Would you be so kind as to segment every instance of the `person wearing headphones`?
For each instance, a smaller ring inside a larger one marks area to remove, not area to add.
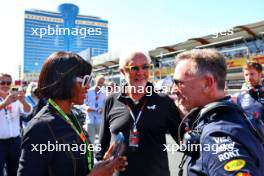
[[[184,135],[179,135],[182,139],[182,143],[189,147],[184,152],[185,154],[182,162],[180,168],[182,168],[183,164],[188,158],[187,175],[192,176],[204,175],[209,176],[218,176],[222,175],[229,176],[261,176],[264,172],[264,147],[260,140],[253,132],[241,109],[231,101],[231,97],[225,95],[225,82],[227,69],[224,56],[214,49],[195,49],[177,55],[175,64],[174,81],[172,92],[177,95],[176,102],[189,112],[183,119],[182,124],[184,124],[186,131]]]
[[[242,107],[248,117],[253,118],[260,118],[264,123],[264,90],[261,79],[262,79],[262,65],[256,62],[249,62],[243,67],[244,79],[245,77],[245,82],[242,87],[240,92],[235,96],[236,98],[236,103],[240,106]]]

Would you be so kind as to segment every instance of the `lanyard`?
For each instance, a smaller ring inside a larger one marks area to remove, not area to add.
[[[126,100],[126,105],[128,109],[133,120],[133,130],[136,131],[137,131],[137,127],[136,126],[141,117],[141,115],[144,109],[146,102],[146,100],[145,100],[141,107],[139,112],[137,116],[137,117],[136,119],[134,114],[135,113],[133,113],[131,108],[129,106],[127,101]]]
[[[9,116],[10,117],[9,115],[8,117],[9,112],[8,114],[9,111],[11,114],[12,110],[12,105],[11,104],[7,105],[7,106],[2,108],[5,112],[5,116],[7,120]],[[4,100],[1,96],[0,98],[0,102],[2,102]]]
[[[95,96],[96,100],[95,98],[96,102],[99,98],[100,90],[97,92],[95,88]]]
[[[98,104],[100,104],[98,102],[100,90],[97,92],[95,87],[95,108],[98,108]]]
[[[57,110],[60,115],[61,115],[60,117],[68,123],[72,128],[75,132],[80,138],[83,143],[87,145],[86,146],[87,151],[85,155],[86,155],[86,157],[88,164],[89,171],[91,171],[93,167],[93,156],[92,152],[88,150],[88,146],[89,144],[87,140],[86,136],[85,136],[80,124],[79,123],[75,116],[72,116],[76,119],[75,120],[77,123],[80,130],[78,130],[76,126],[75,126],[71,120],[66,114],[52,99],[48,99],[48,103]]]

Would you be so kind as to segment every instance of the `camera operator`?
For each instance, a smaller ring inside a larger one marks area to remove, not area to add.
[[[260,118],[264,121],[264,88],[261,81],[262,75],[262,65],[256,62],[248,62],[243,68],[243,70],[245,81],[241,89],[241,91],[237,96],[237,104],[240,105],[245,112],[248,117],[257,119]]]
[[[11,89],[12,79],[11,75],[7,74],[0,74],[0,176],[2,176],[3,172],[4,165],[6,164],[7,174],[9,176],[16,176],[18,165],[20,153],[20,147],[21,143],[20,134],[20,115],[22,114],[26,116],[31,113],[32,109],[30,105],[26,102],[25,97],[23,92],[16,89]]]

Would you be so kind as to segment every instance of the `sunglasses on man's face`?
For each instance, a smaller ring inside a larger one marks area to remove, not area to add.
[[[174,85],[178,86],[178,87],[183,85],[187,82],[194,81],[195,79],[199,79],[202,77],[199,76],[197,77],[190,78],[188,79],[184,79],[184,81],[182,80],[177,79],[173,79],[173,81]]]
[[[12,82],[10,81],[0,81],[0,83],[2,86],[5,85],[10,86]]]
[[[141,69],[140,68],[145,71],[149,70],[150,69],[150,65],[149,64],[145,64],[141,66],[127,66],[125,67],[131,71],[136,72],[137,72]]]
[[[184,82],[180,80],[176,79],[173,79],[173,83],[177,86],[180,86],[184,84]]]
[[[83,87],[90,85],[92,79],[92,75],[86,75],[82,78],[80,77],[76,77],[76,81],[82,84],[80,85]]]

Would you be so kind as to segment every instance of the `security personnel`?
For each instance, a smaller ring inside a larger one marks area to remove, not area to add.
[[[262,65],[256,62],[248,62],[243,68],[244,77],[246,82],[242,85],[241,92],[236,95],[236,103],[242,107],[248,117],[255,118],[261,118],[264,122],[264,105],[263,107],[264,101],[264,92],[263,87],[261,82],[262,74]]]
[[[226,66],[224,58],[218,51],[211,49],[204,49],[198,50],[196,49],[179,54],[176,58],[176,66],[174,76],[174,84],[171,92],[177,95],[177,104],[191,112],[182,120],[187,126],[188,131],[184,136],[183,144],[188,146],[185,152],[188,156],[189,160],[187,172],[189,176],[203,175],[218,176],[222,175],[229,176],[247,176],[251,175],[258,176],[263,175],[264,171],[264,148],[260,141],[251,129],[242,112],[234,104],[231,106],[224,106],[230,101],[230,97],[226,97],[224,92],[226,73]],[[204,113],[209,106],[221,103],[215,108],[211,108],[210,113]]]

